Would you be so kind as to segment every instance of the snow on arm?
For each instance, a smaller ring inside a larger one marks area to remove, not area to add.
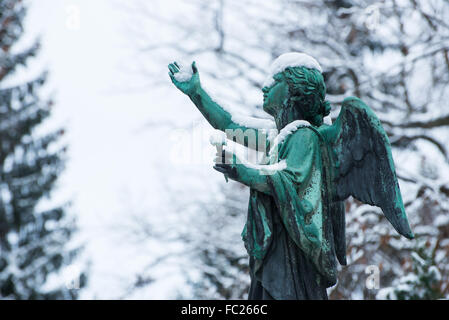
[[[301,127],[310,127],[311,125],[308,121],[304,120],[297,120],[290,123],[284,127],[274,139],[271,147],[269,152],[269,156],[271,159],[275,157],[277,158],[277,153],[279,149],[279,145],[284,142],[285,139],[291,134]]]
[[[233,108],[231,108],[228,104],[217,98],[217,94],[215,94],[209,89],[207,89],[202,85],[203,90],[207,93],[212,100],[224,110],[231,115],[231,121],[237,125],[251,129],[275,129],[276,127],[274,120],[270,119],[257,118],[248,116],[238,112]]]
[[[303,120],[296,120],[289,124],[281,130],[279,134],[274,138],[272,147],[270,148],[270,152],[269,154],[272,164],[264,165],[254,164],[249,162],[245,160],[245,156],[236,150],[233,151],[237,158],[240,163],[249,168],[253,169],[258,170],[260,174],[264,175],[268,175],[273,174],[278,171],[281,171],[287,168],[287,164],[286,160],[277,161],[278,157],[278,148],[281,143],[283,143],[286,138],[297,130],[298,128],[311,126],[310,122]]]
[[[273,164],[258,164],[250,162],[247,158],[247,156],[242,149],[234,148],[232,151],[236,158],[237,164],[243,165],[247,168],[256,170],[262,175],[266,175],[273,174],[274,172],[283,170],[287,168],[287,164],[285,160],[282,160]]]
[[[275,129],[276,125],[274,121],[269,119],[264,119],[246,116],[241,114],[231,113],[231,118],[233,122],[241,126],[248,127],[246,128],[263,129]]]
[[[270,162],[275,161],[279,158],[286,160],[286,168],[280,173],[292,183],[301,186],[306,181],[310,181],[310,177],[314,176],[316,180],[319,179],[320,172],[316,170],[317,163],[316,160],[316,156],[319,151],[319,136],[312,130],[307,128],[307,126],[300,126],[298,125],[295,130],[291,130],[296,127],[289,128],[292,132],[287,135],[282,135],[285,141],[279,149],[279,156],[270,159]]]
[[[327,116],[323,118],[323,123],[328,125],[332,125],[332,118],[329,116]]]
[[[242,162],[243,165],[248,168],[257,170],[261,175],[269,175],[273,174],[278,171],[281,171],[287,168],[287,164],[286,160],[282,160],[278,162],[273,164],[265,165],[260,165],[254,164],[247,162]]]

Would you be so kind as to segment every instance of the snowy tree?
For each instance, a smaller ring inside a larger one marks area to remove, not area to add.
[[[177,298],[186,299],[194,297],[198,299],[246,299],[249,288],[248,258],[240,236],[245,220],[243,213],[247,205],[246,201],[249,194],[244,186],[231,181],[227,184],[219,185],[213,189],[212,195],[204,199],[182,190],[181,186],[176,190],[171,186],[165,185],[171,206],[157,210],[164,218],[164,223],[156,223],[147,218],[148,214],[144,209],[142,214],[135,213],[124,227],[126,240],[139,243],[143,241],[150,242],[153,248],[163,248],[163,254],[155,255],[149,251],[144,254],[152,256],[147,266],[140,272],[135,274],[123,297],[128,298],[147,286],[154,285],[159,279],[159,269],[168,270],[172,273],[179,273],[183,275],[183,280],[179,282],[179,288],[172,296]]]
[[[220,190],[221,196],[197,209],[198,212],[203,212],[202,220],[208,223],[201,226],[192,234],[201,236],[196,238],[195,247],[197,252],[193,257],[199,258],[197,270],[202,271],[197,279],[189,279],[194,289],[193,294],[197,299],[246,299],[249,288],[249,279],[248,258],[240,237],[245,216],[241,213],[245,211],[248,194],[245,187],[233,182],[228,185],[221,186]],[[214,226],[213,230],[209,226]]]
[[[77,297],[77,292],[67,289],[64,283],[48,283],[48,279],[73,260],[79,249],[66,248],[66,244],[70,240],[75,228],[74,222],[66,217],[66,205],[52,206],[44,199],[49,195],[63,167],[65,146],[58,142],[64,131],[58,130],[48,133],[37,133],[36,128],[50,116],[52,102],[42,99],[39,93],[46,80],[46,72],[28,81],[18,84],[11,84],[14,74],[21,67],[26,67],[29,59],[37,54],[39,47],[38,42],[21,51],[14,50],[16,44],[23,34],[23,23],[26,13],[26,6],[22,0],[0,0],[0,194],[0,299],[69,299]],[[80,287],[84,285],[85,276],[81,275]]]
[[[435,254],[438,247],[437,243],[433,245],[433,248],[429,248],[425,242],[421,242],[412,253],[413,264],[413,268],[411,272],[399,278],[394,280],[391,287],[384,288],[378,292],[377,297],[379,299],[410,300],[431,300],[444,298],[444,294],[446,283],[444,283],[439,269],[435,260]]]
[[[338,116],[340,102],[349,95],[358,96],[376,111],[390,137],[399,180],[407,212],[418,241],[430,244],[437,242],[434,265],[439,269],[442,283],[449,283],[448,257],[449,249],[448,199],[449,195],[449,163],[445,141],[449,138],[449,116],[446,106],[449,93],[449,40],[449,26],[446,22],[449,11],[449,2],[436,0],[386,0],[380,1],[358,0],[329,1],[325,0],[243,1],[224,0],[208,1],[177,1],[177,9],[165,14],[162,5],[156,1],[149,5],[143,2],[134,5],[134,14],[141,16],[133,31],[142,59],[138,69],[146,75],[159,71],[164,75],[166,56],[180,56],[187,60],[196,60],[201,70],[203,83],[216,91],[214,97],[238,106],[240,110],[256,116],[264,116],[260,111],[260,90],[270,62],[280,54],[290,51],[303,51],[313,56],[322,64],[327,87],[327,97],[334,105],[333,117]],[[400,238],[382,216],[378,208],[362,205],[354,200],[347,202],[347,220],[348,266],[341,268],[337,285],[329,291],[332,299],[374,299],[378,291],[365,288],[366,266],[373,265],[380,267],[381,287],[388,287],[396,280],[413,272],[413,253],[416,249],[415,242]],[[156,25],[170,30],[161,39],[146,32]],[[443,296],[449,297],[449,288],[441,288]],[[216,264],[217,280],[220,273]]]

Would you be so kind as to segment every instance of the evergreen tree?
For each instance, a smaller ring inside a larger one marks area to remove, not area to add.
[[[58,146],[58,141],[64,130],[38,135],[35,129],[50,116],[52,102],[41,99],[39,92],[46,80],[45,73],[29,81],[13,86],[2,85],[13,76],[19,66],[25,67],[29,59],[37,54],[39,42],[20,52],[14,52],[13,48],[23,33],[23,24],[26,13],[26,6],[22,0],[0,0],[0,299],[72,299],[77,297],[77,290],[69,290],[63,285],[49,285],[47,280],[76,256],[78,249],[64,249],[74,230],[74,222],[67,220],[64,205],[51,208],[44,208],[43,199],[49,195],[63,167],[64,146]],[[81,287],[85,279],[83,275],[81,279]]]
[[[246,187],[235,182],[230,182],[229,184],[221,185],[219,194],[215,196],[215,200],[197,207],[197,213],[204,224],[195,225],[195,230],[191,235],[192,254],[190,259],[197,262],[196,270],[199,270],[199,277],[195,280],[189,279],[193,289],[193,296],[197,299],[246,299],[249,289],[249,279],[248,257],[241,238],[241,234],[245,220],[244,212],[246,208],[249,195]]]
[[[439,242],[433,245],[433,248],[428,248],[431,244],[425,241],[419,241],[417,246],[412,253],[413,265],[412,270],[394,281],[391,287],[384,288],[379,291],[377,295],[377,299],[402,300],[428,300],[441,299],[445,297],[444,290],[446,285],[444,282],[440,271],[435,260],[436,253],[439,248]]]

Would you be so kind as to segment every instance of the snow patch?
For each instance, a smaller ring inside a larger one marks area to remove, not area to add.
[[[439,270],[436,266],[430,266],[428,270],[429,274],[432,274],[436,282],[438,282],[442,280],[442,276]]]
[[[281,161],[274,164],[266,165],[258,165],[247,162],[243,163],[245,166],[251,168],[259,170],[276,171],[278,171],[283,170],[287,168],[287,165],[285,160],[281,160]]]
[[[263,129],[272,129],[276,128],[276,125],[274,121],[269,119],[265,119],[250,117],[240,114],[231,114],[231,118],[233,122],[237,123],[238,125],[248,127],[246,128]]]
[[[414,260],[422,266],[425,266],[426,265],[426,261],[422,258],[415,252],[412,252],[411,254]]]
[[[270,175],[275,173],[275,172],[283,170],[287,168],[287,165],[286,160],[282,160],[278,162],[271,164],[265,165],[267,164],[257,164],[250,162],[244,154],[242,154],[240,150],[235,149],[231,152],[235,155],[237,162],[238,163],[243,165],[248,168],[258,170],[261,175]]]
[[[193,70],[191,64],[187,64],[183,62],[177,62],[177,63],[179,66],[179,72],[178,72],[174,74],[175,79],[180,82],[186,82],[190,80],[192,78],[193,74]]]
[[[214,130],[209,139],[210,143],[214,146],[219,146],[226,145],[227,141],[226,138],[226,134],[222,131],[218,130]]]
[[[265,175],[271,175],[278,171],[281,171],[287,168],[287,165],[286,160],[282,160],[274,164],[266,165],[258,165],[247,162],[243,163],[242,164],[249,168],[251,168],[259,171],[260,174]]]
[[[263,87],[270,87],[274,82],[273,77],[278,73],[283,72],[286,68],[291,67],[306,67],[311,69],[315,69],[322,73],[322,69],[320,65],[317,60],[310,56],[304,53],[296,52],[292,52],[283,54],[276,59],[272,64],[270,68],[270,72],[263,85]]]
[[[217,98],[217,95],[209,89],[202,85],[202,89],[208,94],[210,98],[224,110],[231,115],[231,120],[238,125],[254,129],[276,129],[276,125],[274,120],[270,119],[257,118],[248,116],[237,112],[226,103],[223,101]]]
[[[269,157],[271,158],[275,156],[279,145],[285,140],[287,136],[291,134],[301,127],[310,127],[311,125],[308,121],[304,120],[297,120],[290,123],[284,127],[274,139],[273,144],[270,149],[269,153]]]
[[[449,215],[438,215],[434,221],[435,226],[440,227],[445,226],[449,224]]]

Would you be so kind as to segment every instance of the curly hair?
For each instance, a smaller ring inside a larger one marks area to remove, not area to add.
[[[287,67],[283,73],[289,88],[290,97],[289,104],[296,109],[301,112],[305,120],[309,121],[313,126],[321,126],[323,122],[323,118],[329,114],[331,109],[330,103],[325,98],[326,88],[322,74],[318,70],[305,67]]]

